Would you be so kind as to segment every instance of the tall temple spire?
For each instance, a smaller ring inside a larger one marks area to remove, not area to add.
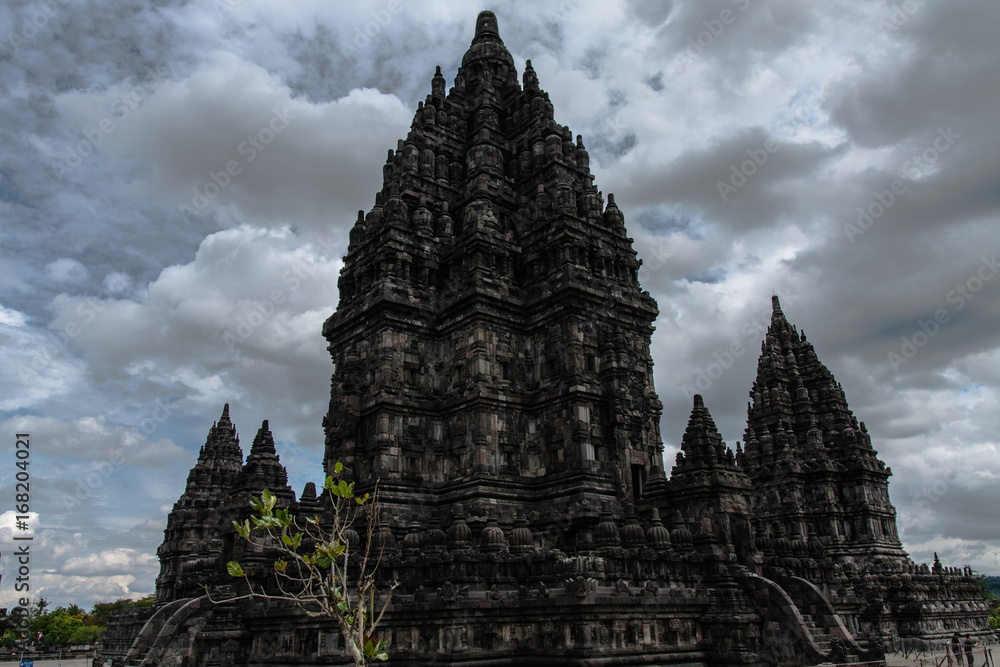
[[[781,524],[789,535],[802,528],[803,522],[824,539],[848,553],[860,551],[899,556],[903,555],[897,533],[894,508],[888,498],[887,481],[891,473],[872,446],[871,437],[849,409],[843,389],[826,366],[820,362],[811,343],[786,319],[776,295],[772,297],[773,314],[761,348],[757,376],[750,394],[743,461],[758,493],[765,497],[773,490],[790,500],[757,516],[762,531],[771,523]],[[851,497],[854,508],[848,515],[839,500]],[[799,490],[790,496],[789,488],[799,486]]]
[[[184,498],[218,501],[225,497],[243,462],[243,457],[235,427],[229,417],[229,404],[227,403],[218,422],[214,423],[210,429],[204,445],[200,450],[198,461],[189,473]]]
[[[243,459],[235,426],[230,419],[228,402],[220,418],[210,429],[205,443],[200,449],[197,462],[188,475],[185,490],[168,515],[163,544],[157,549],[161,562],[161,572],[157,579],[157,600],[164,601],[197,595],[203,582],[219,575],[219,559],[223,549],[221,533],[226,521],[220,512],[241,470]]]
[[[822,452],[835,457],[840,448],[847,446],[871,449],[871,442],[860,432],[860,426],[847,404],[843,390],[827,367],[820,362],[811,343],[787,320],[776,295],[772,299],[773,311],[771,321],[761,348],[757,376],[750,394],[752,405],[748,414],[747,443],[751,441],[751,429],[758,438],[766,428],[774,437],[781,426],[794,442],[805,443],[809,438],[809,431],[817,425],[825,432],[839,434],[834,440],[826,439],[826,446]]]
[[[555,121],[553,106],[530,67],[525,68],[523,90],[493,13],[483,11],[477,18],[475,34],[447,95],[443,95],[443,75],[436,69],[430,78],[430,93],[416,111],[409,133],[388,156],[374,207],[355,224],[339,284],[341,299],[324,330],[335,365],[326,430],[326,470],[339,461],[360,480],[378,479],[387,504],[398,484],[400,505],[412,498],[411,479],[439,484],[478,475],[500,484],[542,485],[570,473],[598,480],[588,491],[596,508],[608,498],[633,499],[665,480],[658,424],[661,405],[653,388],[649,342],[657,312],[655,301],[638,284],[638,258],[625,229],[623,213],[610,196],[606,212],[581,138]],[[612,293],[621,309],[612,316],[606,302]]]

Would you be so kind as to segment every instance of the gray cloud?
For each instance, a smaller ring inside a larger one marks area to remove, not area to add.
[[[269,417],[295,486],[317,477],[331,367],[319,326],[335,307],[339,263],[356,210],[370,208],[386,151],[402,138],[438,64],[450,79],[469,43],[477,7],[453,0],[395,4],[384,2],[282,6],[259,2],[107,3],[63,4],[34,36],[0,54],[0,342],[1,418],[8,429],[26,426],[49,448],[45,538],[59,555],[46,565],[46,591],[59,604],[150,591],[156,568],[148,559],[208,428],[227,400],[245,437]],[[741,439],[747,399],[772,290],[836,376],[894,474],[890,488],[907,548],[920,560],[937,550],[948,563],[1000,573],[1000,538],[982,509],[997,506],[1000,280],[973,280],[997,252],[999,174],[997,6],[985,0],[911,4],[852,1],[737,0],[597,3],[553,0],[524,9],[512,0],[496,3],[501,32],[519,67],[530,58],[561,122],[584,137],[600,189],[616,193],[643,264],[642,283],[660,302],[653,351],[669,464],[691,409],[688,387],[721,358],[728,366],[702,393],[728,443]],[[79,506],[67,508],[58,499],[77,493],[77,479],[133,436],[137,455]],[[35,5],[23,2],[2,18],[0,28],[19,35]],[[739,185],[729,180],[771,140],[777,148]],[[213,186],[220,192],[188,220],[177,208]],[[959,471],[932,500],[920,495],[952,469]],[[948,317],[925,341],[919,334],[942,309]],[[142,432],[158,401],[171,415]],[[251,162],[240,145],[270,139]],[[110,570],[127,560],[135,578],[120,578]],[[908,339],[914,354],[894,366]]]

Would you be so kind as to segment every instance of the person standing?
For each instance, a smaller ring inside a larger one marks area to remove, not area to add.
[[[964,648],[966,656],[967,667],[974,667],[974,662],[973,649],[979,643],[972,639],[971,634],[967,634],[965,637]]]
[[[951,639],[951,651],[957,662],[959,667],[962,667],[963,662],[961,652],[962,652],[961,643],[959,632],[955,631]]]

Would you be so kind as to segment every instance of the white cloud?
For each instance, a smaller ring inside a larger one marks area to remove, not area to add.
[[[60,573],[68,575],[89,576],[112,576],[127,573],[137,574],[149,570],[158,571],[159,561],[154,553],[140,552],[134,549],[121,548],[112,550],[71,557],[64,562],[60,569]]]
[[[281,400],[249,398],[240,407],[254,409],[260,417],[270,416],[280,439],[304,436],[316,445],[323,440],[319,429],[331,367],[321,334],[322,322],[335,310],[337,293],[329,287],[336,284],[341,264],[339,253],[343,239],[317,238],[309,242],[285,229],[269,230],[241,226],[206,237],[191,264],[166,268],[149,286],[142,300],[60,296],[54,303],[53,329],[62,330],[79,318],[80,330],[73,343],[90,362],[88,368],[92,378],[102,377],[127,384],[140,379],[147,389],[149,404],[154,407],[157,398],[169,395],[184,401],[183,406],[197,406],[214,419],[223,403],[245,396],[258,397],[259,387],[269,386]]]
[[[3,325],[11,327],[20,327],[24,326],[26,320],[24,314],[16,310],[4,307],[0,304],[0,325]]]
[[[349,213],[369,203],[387,150],[405,131],[412,114],[397,97],[368,88],[358,88],[331,102],[315,102],[292,92],[282,78],[227,51],[212,52],[203,66],[184,79],[161,81],[133,112],[115,102],[126,93],[121,87],[95,92],[70,91],[56,97],[56,105],[67,118],[83,129],[98,127],[107,118],[115,128],[103,138],[98,150],[110,155],[143,156],[155,170],[155,179],[131,187],[173,199],[178,212],[173,224],[184,224],[187,214],[200,215],[233,205],[241,218],[266,227],[291,223],[323,230],[333,221],[345,226],[354,220]]]
[[[8,432],[30,433],[34,442],[44,444],[36,450],[36,456],[75,458],[98,462],[107,462],[115,466],[125,464],[158,467],[187,457],[185,451],[166,438],[147,440],[146,431],[153,437],[156,431],[170,416],[169,406],[155,402],[146,407],[134,428],[109,423],[105,414],[68,421],[55,418],[30,415],[13,417],[2,424]]]
[[[46,266],[46,270],[50,279],[60,283],[73,283],[78,284],[83,282],[88,277],[88,272],[85,266],[80,262],[74,259],[62,257],[51,262]]]
[[[9,540],[15,533],[29,535],[33,533],[33,528],[37,527],[39,516],[37,512],[29,512],[26,514],[19,514],[11,509],[0,514],[0,531],[10,531],[7,535]],[[23,530],[18,526],[25,521],[27,525],[32,527],[32,530]],[[25,519],[20,519],[17,517],[28,517]]]
[[[33,575],[35,586],[31,589],[32,601],[43,596],[51,602],[50,608],[76,601],[84,601],[83,608],[90,608],[95,601],[112,601],[122,598],[137,599],[153,592],[146,584],[137,584],[137,577],[131,574],[121,574],[105,576],[65,576],[46,572]],[[12,608],[18,605],[19,594],[11,588],[0,593],[0,605]]]

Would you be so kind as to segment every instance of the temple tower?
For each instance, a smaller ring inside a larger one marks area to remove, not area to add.
[[[198,596],[203,593],[202,584],[219,579],[223,571],[224,534],[229,528],[229,520],[222,510],[243,464],[243,457],[235,427],[230,419],[228,402],[218,422],[213,424],[195,465],[189,473],[185,490],[169,513],[163,541],[157,552],[161,562],[161,572],[156,581],[157,603],[163,603],[178,599]]]
[[[483,11],[450,92],[438,67],[426,100],[419,105],[408,136],[387,154],[382,186],[369,213],[359,212],[341,275],[339,307],[323,328],[335,366],[327,418],[325,468],[340,460],[363,485],[378,479],[384,505],[404,513],[415,507],[451,507],[460,501],[473,515],[482,502],[499,503],[501,522],[512,522],[516,513],[544,505],[546,517],[573,502],[587,504],[595,521],[601,504],[639,500],[644,485],[664,478],[658,426],[661,405],[654,391],[649,346],[657,305],[636,279],[639,263],[612,195],[606,204],[594,185],[582,139],[554,121],[552,105],[528,62],[519,83],[512,58],[499,35],[495,15]]]
[[[723,441],[701,395],[695,395],[693,409],[668,484],[668,496],[672,507],[698,526],[699,532],[710,538],[711,552],[719,561],[740,566],[747,571],[760,573],[760,557],[755,549],[751,507],[752,491],[750,480],[737,463],[735,454]]]
[[[483,11],[450,91],[439,67],[404,139],[389,153],[372,209],[358,214],[339,281],[340,304],[322,328],[334,363],[322,465],[329,475],[340,461],[364,493],[377,481],[383,512],[366,514],[379,558],[376,580],[399,583],[379,630],[390,642],[391,664],[741,665],[872,662],[882,658],[876,641],[862,645],[848,632],[941,637],[962,626],[985,630],[988,610],[969,571],[914,565],[900,547],[887,488],[888,471],[845,402],[844,393],[803,336],[785,320],[776,297],[752,392],[744,449],[726,447],[702,398],[697,395],[670,480],[664,474],[649,344],[657,305],[637,282],[639,264],[615,199],[596,190],[582,139],[554,121],[552,105],[528,62],[520,82],[492,13]],[[347,664],[335,621],[309,617],[295,605],[243,598],[224,568],[229,557],[239,560],[258,590],[278,591],[272,553],[235,539],[232,523],[250,516],[249,499],[266,488],[296,514],[329,522],[331,507],[310,483],[296,502],[265,420],[244,463],[227,408],[212,429],[165,530],[156,610],[124,658],[124,664],[265,665]]]
[[[821,363],[807,337],[787,321],[774,295],[772,319],[761,348],[757,375],[750,396],[743,462],[755,489],[755,512],[759,536],[766,542],[765,554],[780,557],[774,545],[820,542],[825,556],[862,557],[883,556],[905,558],[896,530],[895,511],[888,497],[888,478],[892,473],[878,457],[864,424],[859,422],[848,407],[843,390],[830,371]]]

